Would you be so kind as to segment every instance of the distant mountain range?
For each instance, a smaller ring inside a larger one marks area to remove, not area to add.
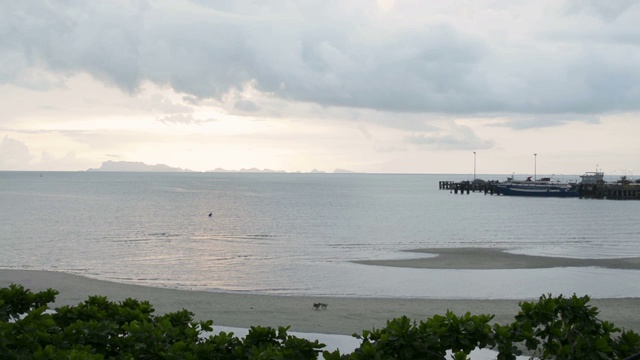
[[[172,167],[164,164],[149,165],[142,162],[118,161],[113,161],[109,160],[102,163],[102,164],[98,169],[91,168],[86,171],[120,172],[196,172],[194,170]],[[220,168],[213,169],[206,172],[222,172],[245,173],[286,173],[285,171],[279,170],[263,169],[251,168],[247,169],[243,168],[239,170],[228,170]],[[355,173],[351,171],[342,169],[337,169],[332,172],[335,173]],[[314,169],[309,173],[325,173],[325,172]]]
[[[142,162],[118,161],[113,161],[109,160],[102,163],[101,167],[97,169],[88,169],[87,171],[121,172],[192,172],[192,170],[172,167],[164,164],[149,165]]]
[[[217,169],[205,171],[208,172],[232,172],[253,173],[286,173],[285,171],[279,170],[264,169],[250,168],[248,169],[242,168],[239,170],[228,170],[221,168],[215,168]]]

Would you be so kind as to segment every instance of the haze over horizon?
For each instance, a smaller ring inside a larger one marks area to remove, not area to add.
[[[538,174],[579,174],[599,168],[611,176],[639,173],[640,105],[640,4],[634,1],[546,0],[533,2],[483,1],[356,0],[352,1],[169,1],[119,0],[106,2],[74,2],[4,1],[0,8],[0,170],[75,171],[98,167],[107,160],[160,164],[197,171],[250,168],[308,172],[314,169],[329,172],[338,169],[369,173],[472,173],[475,162],[478,174],[534,173],[534,162]]]

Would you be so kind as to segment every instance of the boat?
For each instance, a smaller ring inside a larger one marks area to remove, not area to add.
[[[524,180],[515,180],[512,178],[508,178],[506,182],[496,184],[496,189],[499,194],[510,196],[548,197],[560,197],[564,198],[573,197],[579,197],[579,192],[575,183],[570,183],[552,180],[551,178],[542,178],[538,180],[531,180],[531,176]]]
[[[585,172],[585,174],[580,176],[582,180],[581,179],[581,184],[590,185],[598,184],[604,182],[604,172],[596,171],[594,172]]]

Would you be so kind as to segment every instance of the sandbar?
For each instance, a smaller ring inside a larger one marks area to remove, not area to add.
[[[640,270],[640,257],[589,259],[524,255],[505,252],[505,249],[497,248],[430,248],[428,249],[420,249],[406,250],[406,252],[435,254],[435,257],[430,257],[409,259],[371,260],[356,261],[356,263],[370,265],[411,268],[436,269],[475,269],[479,270],[490,269],[529,269],[571,267],[600,267],[612,269],[635,270]]]
[[[280,296],[181,290],[139,286],[106,281],[60,272],[28,270],[0,270],[0,287],[5,287],[12,283],[20,284],[34,292],[52,288],[60,291],[53,308],[64,305],[76,305],[92,295],[103,295],[114,301],[120,301],[130,297],[142,300],[148,300],[159,314],[186,309],[194,313],[195,320],[213,320],[214,325],[244,328],[255,326],[290,326],[290,331],[312,333],[352,335],[367,330],[384,327],[387,320],[405,315],[415,321],[425,320],[437,314],[445,314],[448,309],[459,315],[469,312],[474,315],[485,314],[495,314],[493,322],[503,324],[512,323],[519,309],[518,300],[498,300],[363,298]],[[624,298],[620,299],[592,299],[591,304],[600,310],[600,319],[612,322],[619,327],[640,332],[640,298]],[[315,310],[313,306],[318,301],[328,305],[326,310]]]

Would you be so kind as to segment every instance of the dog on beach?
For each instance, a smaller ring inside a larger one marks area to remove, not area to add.
[[[323,309],[327,309],[327,304],[325,303],[314,303],[313,306],[315,309],[316,310]]]

